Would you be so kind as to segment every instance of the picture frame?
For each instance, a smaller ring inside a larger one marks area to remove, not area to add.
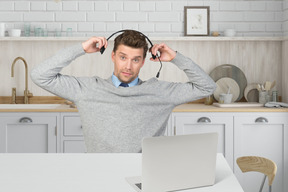
[[[209,35],[210,21],[210,7],[208,6],[185,6],[184,9],[184,25],[185,29],[184,30],[185,36],[207,36]]]

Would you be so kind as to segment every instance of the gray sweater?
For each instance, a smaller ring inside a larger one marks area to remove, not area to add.
[[[159,136],[164,134],[168,119],[174,107],[178,105],[196,100],[212,94],[216,86],[214,81],[197,65],[190,59],[178,53],[172,62],[187,74],[190,81],[186,83],[177,83],[162,81],[152,78],[146,81],[139,80],[138,86],[125,88],[123,87],[116,88],[113,84],[111,78],[105,79],[96,76],[92,77],[77,77],[59,74],[62,68],[68,65],[75,59],[80,56],[85,54],[81,44],[63,49],[54,56],[46,60],[34,68],[31,73],[32,80],[39,86],[52,93],[75,103],[78,109],[81,119],[86,146],[88,152],[141,152],[141,142],[143,137]]]

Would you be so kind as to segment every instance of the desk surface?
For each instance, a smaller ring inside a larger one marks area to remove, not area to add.
[[[3,192],[54,192],[64,192],[62,191],[77,192],[81,191],[90,192],[134,192],[134,189],[126,182],[125,177],[137,176],[141,176],[141,154],[0,154],[0,191]],[[216,182],[214,186],[187,190],[184,192],[221,192],[243,192],[242,188],[233,173],[222,154],[217,154],[216,177]]]

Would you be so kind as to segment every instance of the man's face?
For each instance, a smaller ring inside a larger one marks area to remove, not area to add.
[[[140,70],[144,64],[145,59],[143,57],[144,48],[132,48],[128,46],[123,45],[119,45],[115,53],[112,50],[112,60],[114,63],[114,74],[121,82],[128,83],[132,82],[138,75]]]

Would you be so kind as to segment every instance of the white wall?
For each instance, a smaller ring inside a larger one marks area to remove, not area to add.
[[[162,0],[158,1],[142,0],[133,1],[129,0],[115,1],[112,0],[108,1],[68,1],[64,1],[57,3],[51,0],[43,1],[39,0],[21,1],[6,1],[0,0],[0,22],[4,22],[8,24],[8,28],[23,28],[23,23],[27,22],[34,26],[46,28],[50,31],[48,36],[53,36],[55,29],[58,28],[62,30],[64,36],[67,28],[72,28],[74,36],[108,35],[117,30],[125,28],[129,28],[139,30],[150,36],[183,36],[184,32],[184,6],[210,6],[210,26],[211,31],[222,31],[227,28],[235,28],[238,32],[238,36],[282,36],[283,32],[287,35],[287,1],[268,0],[266,1],[243,1],[203,0],[192,0],[166,1]]]
[[[288,36],[288,0],[285,0],[283,3],[283,34],[284,36]]]

